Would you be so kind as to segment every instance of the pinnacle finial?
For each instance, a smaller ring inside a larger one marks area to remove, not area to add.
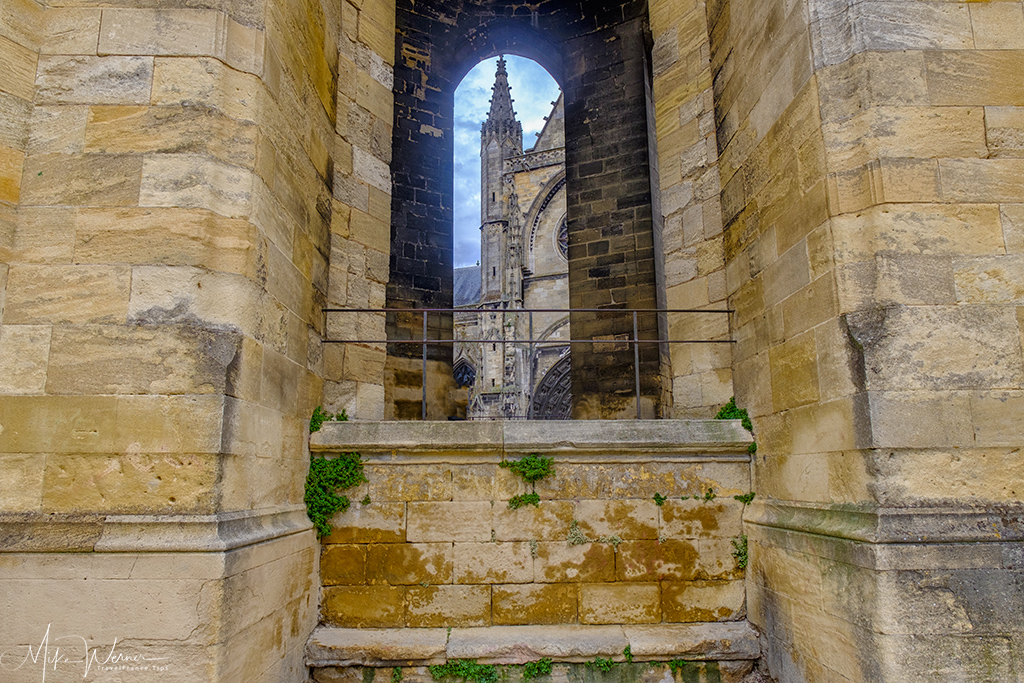
[[[494,85],[492,91],[491,105],[488,120],[493,122],[502,121],[515,122],[515,113],[512,107],[512,101],[504,55],[499,55]]]

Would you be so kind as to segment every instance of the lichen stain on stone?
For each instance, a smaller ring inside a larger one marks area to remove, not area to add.
[[[726,513],[723,505],[700,504],[696,506],[685,508],[681,506],[667,506],[662,508],[663,519],[667,524],[674,521],[695,522],[701,525],[701,529],[706,532],[719,530],[719,515]]]

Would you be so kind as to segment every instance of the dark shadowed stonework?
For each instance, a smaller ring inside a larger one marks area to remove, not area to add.
[[[656,308],[648,121],[645,117],[649,46],[646,2],[539,2],[529,7],[509,2],[472,2],[461,0],[423,4],[400,0],[397,5],[391,261],[388,306],[401,308],[450,307],[453,301],[452,254],[452,181],[454,89],[471,67],[483,59],[502,53],[525,55],[545,66],[565,92],[570,303],[571,308]],[[610,417],[633,414],[633,352],[628,344],[582,345],[573,349],[573,382],[577,417]],[[599,314],[576,314],[571,321],[576,338],[620,338],[632,334],[632,318]],[[656,413],[659,391],[657,346],[651,346],[642,352],[643,396],[649,413]],[[418,337],[422,331],[420,315],[389,319],[389,339]],[[427,333],[449,339],[452,319],[433,315]],[[646,315],[640,321],[640,337],[657,338],[657,319]],[[419,347],[392,344],[388,352],[392,358],[419,356]],[[451,366],[451,347],[431,348],[430,359]]]

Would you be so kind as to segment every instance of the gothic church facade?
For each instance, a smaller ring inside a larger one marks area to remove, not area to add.
[[[468,388],[466,414],[470,419],[493,418],[568,419],[571,415],[571,384],[569,346],[569,326],[568,305],[568,242],[565,185],[564,106],[560,95],[533,147],[523,152],[521,123],[517,122],[503,58],[498,65],[488,117],[481,129],[481,258],[478,266],[455,270],[455,306],[477,311],[456,314],[455,339],[479,339],[488,341],[455,345],[454,368],[460,383]]]

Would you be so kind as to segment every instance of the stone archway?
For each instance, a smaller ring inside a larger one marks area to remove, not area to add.
[[[572,418],[572,387],[571,356],[568,352],[564,357],[557,362],[545,375],[535,390],[530,409],[530,419],[537,420],[566,420]]]
[[[575,339],[616,339],[632,336],[632,316],[606,314],[604,310],[658,308],[651,172],[653,141],[652,118],[635,114],[650,109],[650,35],[646,0],[577,3],[569,0],[542,0],[530,6],[511,0],[444,0],[426,5],[408,0],[398,0],[392,174],[391,266],[387,294],[389,308],[448,308],[452,301],[453,128],[455,87],[474,64],[502,52],[535,59],[559,82],[565,96],[567,225],[570,308],[584,310],[571,314]],[[631,351],[614,344],[575,344],[576,418],[629,416],[635,413]],[[657,415],[661,389],[658,347],[647,343],[640,351],[644,415]],[[417,376],[422,362],[416,345],[389,344],[389,376]],[[422,333],[422,319],[416,315],[389,317],[388,340],[417,339]],[[428,350],[433,369],[430,381],[452,381],[451,346],[439,345]],[[451,338],[451,316],[436,314],[429,319],[428,336],[437,339]],[[640,338],[659,339],[657,315],[642,314],[639,321]],[[419,403],[403,412],[418,415]]]

